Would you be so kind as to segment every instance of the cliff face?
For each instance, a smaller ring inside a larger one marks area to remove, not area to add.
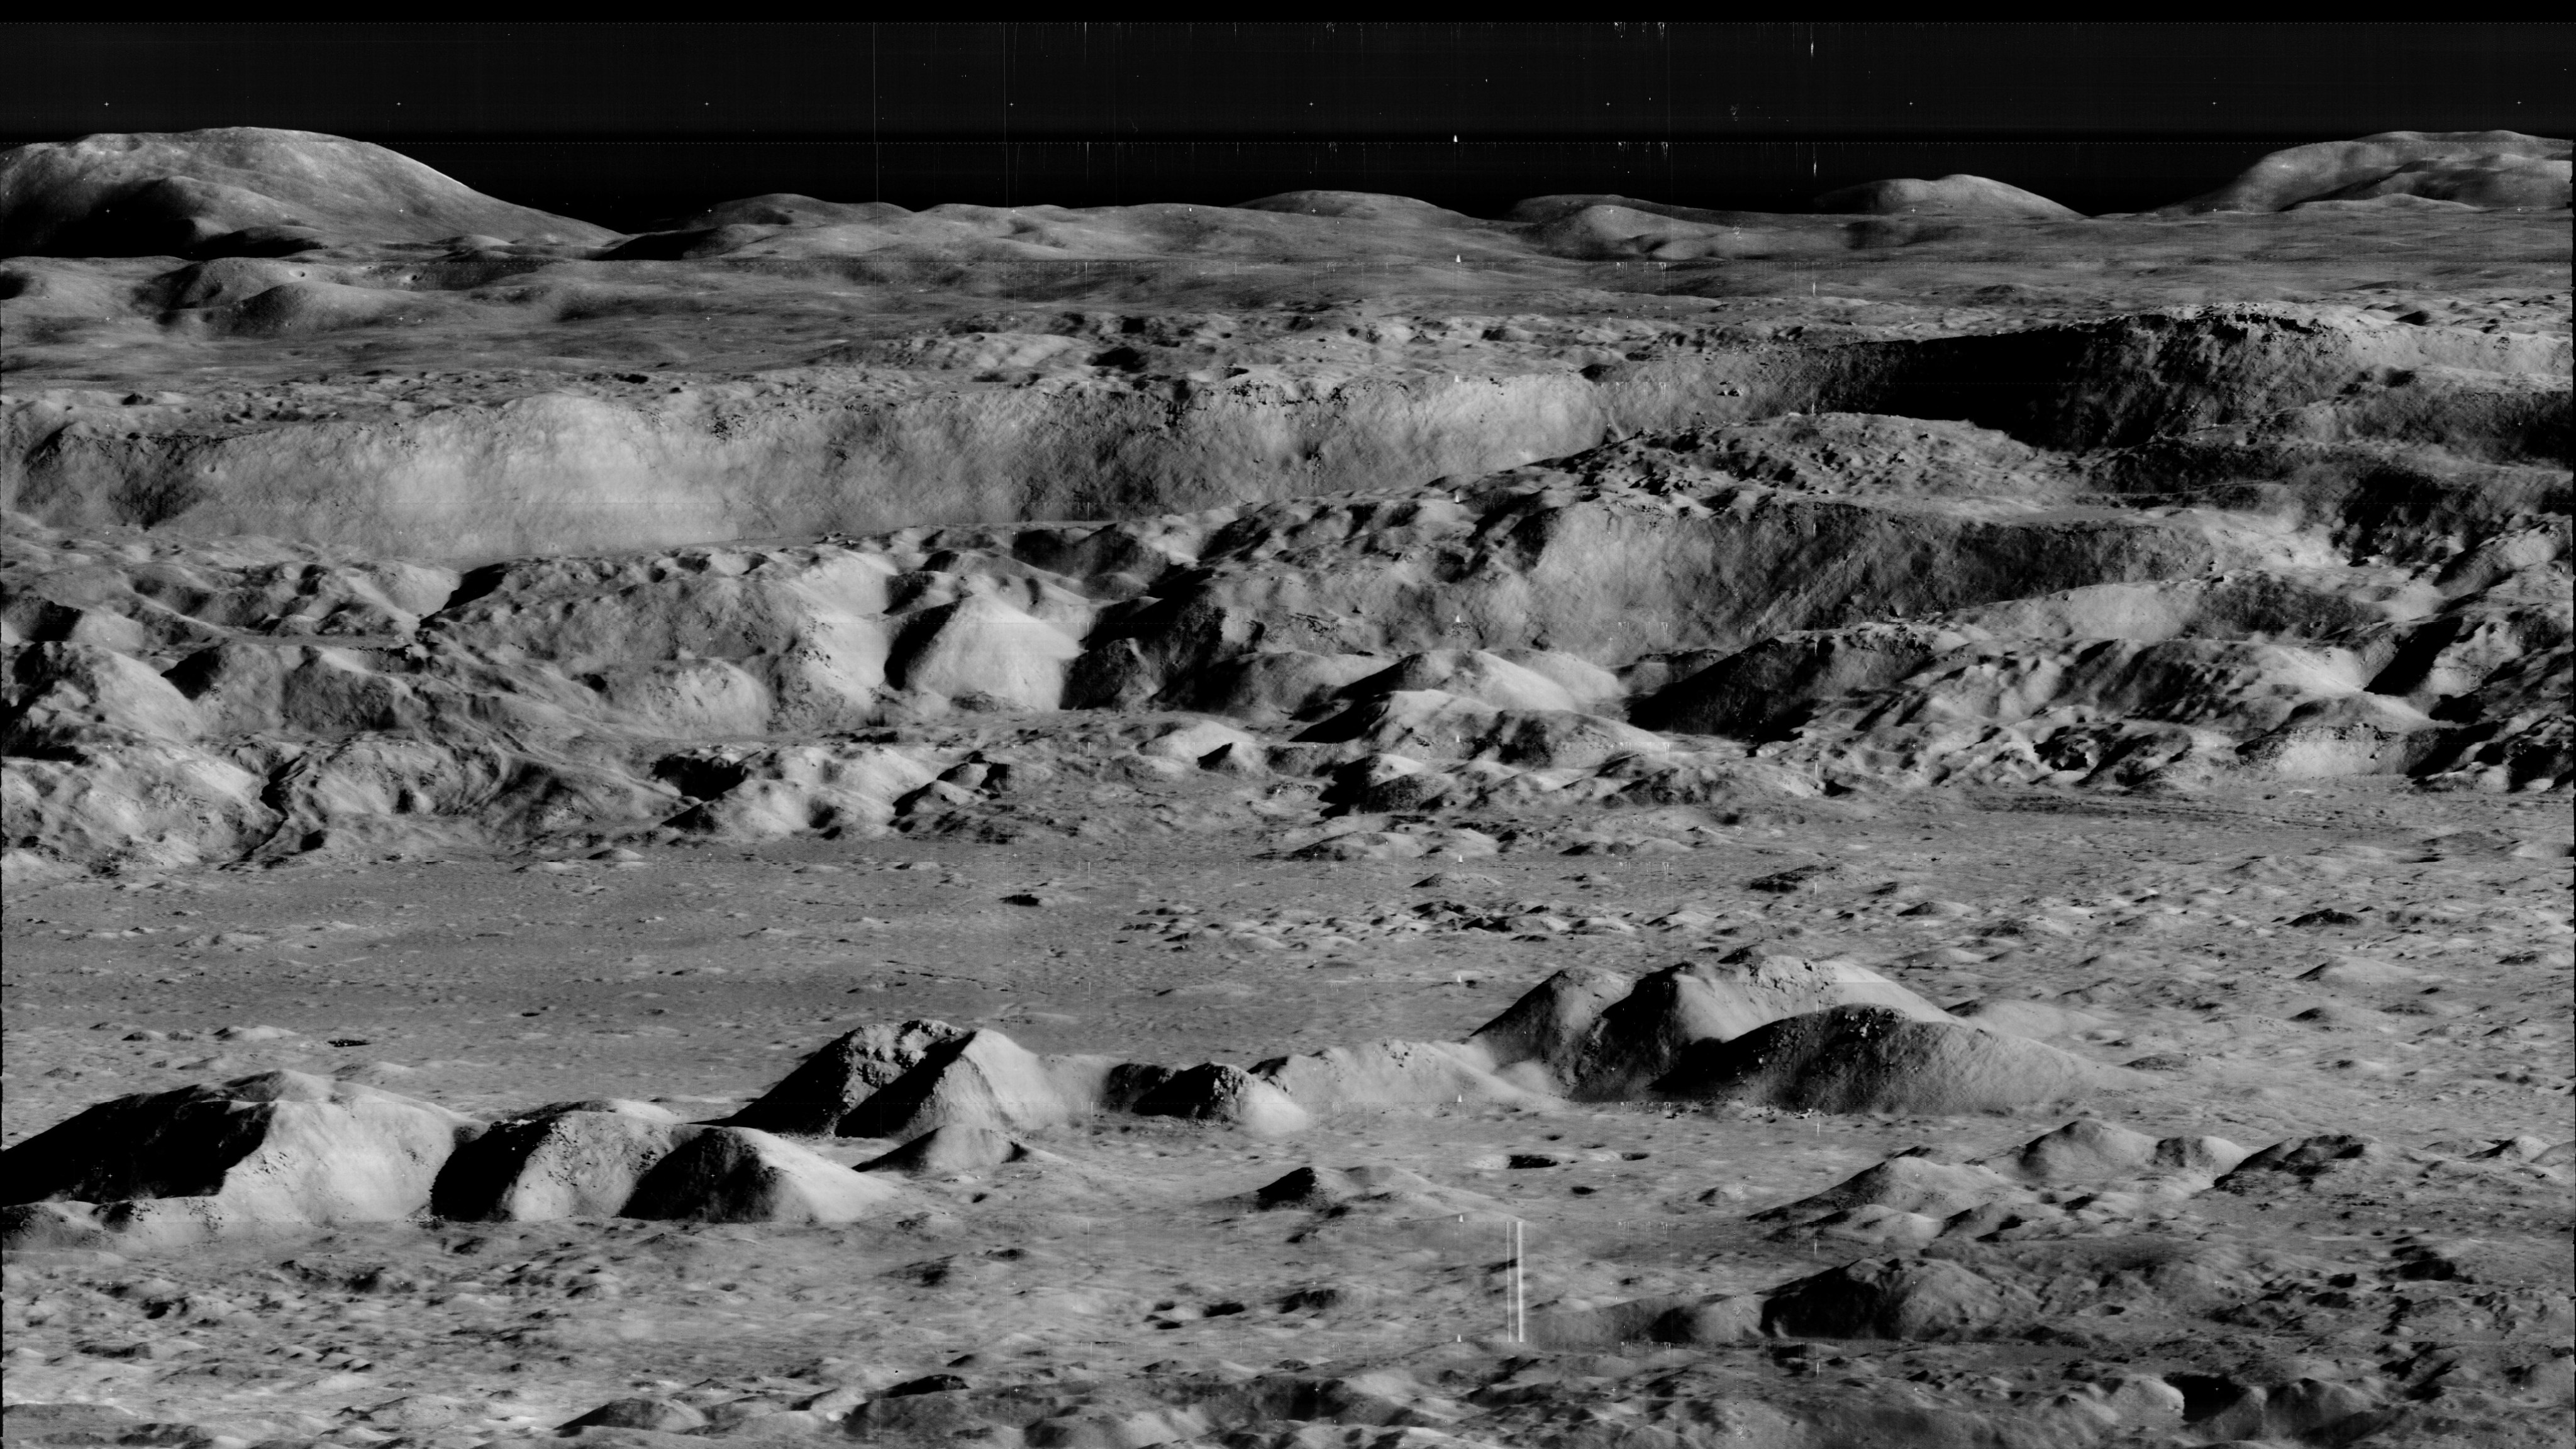
[[[1923,339],[1850,329],[1817,341],[1655,318],[1542,334],[1499,317],[1347,318],[1334,327],[1286,327],[1276,317],[1204,318],[1165,348],[1119,342],[1127,317],[1044,334],[983,331],[828,351],[818,362],[749,372],[327,374],[205,394],[54,388],[17,392],[0,416],[0,487],[13,507],[60,526],[138,525],[195,537],[257,533],[445,562],[909,526],[1120,517],[1469,477],[1638,435],[1723,430],[1796,414],[1847,412],[1981,425],[2080,471],[2123,465],[2140,491],[2229,443],[2236,473],[2304,471],[2311,488],[2325,486],[2307,455],[2343,449],[2347,477],[2396,467],[2553,467],[2566,449],[2568,338],[2490,315],[2410,324],[2368,307],[2177,308],[2109,319]],[[2171,455],[2160,469],[2128,463],[2142,447]],[[1575,330],[1618,335],[1597,344],[1568,343]]]

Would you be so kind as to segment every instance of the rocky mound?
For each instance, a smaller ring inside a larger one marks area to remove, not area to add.
[[[986,1027],[936,1042],[924,1049],[918,1063],[838,1118],[837,1135],[906,1141],[949,1125],[1018,1134],[1062,1125],[1100,1111],[1116,1064],[1107,1057],[1039,1057],[1001,1033]]]
[[[1936,1147],[1918,1148],[1880,1162],[1821,1193],[1757,1213],[1754,1220],[1785,1224],[1777,1236],[1797,1242],[1824,1238],[1875,1245],[1917,1247],[1938,1239],[1963,1240],[2001,1233],[2022,1236],[2087,1231],[2110,1233],[2155,1210],[2204,1191],[2247,1156],[2245,1149],[2215,1136],[2156,1137],[2097,1119],[2081,1118],[2005,1152],[1963,1162]],[[2090,1218],[2079,1221],[2061,1205],[2074,1197],[2056,1188],[2091,1187],[2082,1197]]]
[[[1527,1341],[1548,1348],[1562,1350],[1611,1350],[1638,1342],[1699,1346],[1718,1346],[1755,1340],[1762,1336],[1763,1299],[1753,1294],[1661,1295],[1584,1309],[1560,1309],[1530,1315]]]
[[[768,1133],[734,1127],[708,1127],[679,1143],[639,1179],[621,1212],[630,1217],[728,1223],[834,1224],[855,1221],[887,1212],[908,1201],[906,1188],[856,1171]]]
[[[1263,1136],[1302,1132],[1322,1113],[1478,1103],[1536,1105],[1563,1091],[1590,1098],[1741,1095],[1832,1110],[1969,1111],[2063,1091],[2090,1071],[2079,1058],[1946,1023],[1939,1011],[1856,966],[1772,957],[1742,967],[1681,965],[1634,982],[1613,972],[1559,973],[1465,1043],[1380,1042],[1271,1059],[1255,1067],[1123,1065],[1106,1056],[1035,1056],[999,1032],[920,1021],[862,1027],[832,1041],[725,1123],[691,1124],[652,1104],[607,1099],[556,1103],[483,1124],[383,1091],[286,1072],[103,1104],[9,1150],[14,1202],[69,1205],[18,1212],[9,1231],[28,1242],[94,1238],[105,1229],[170,1239],[256,1226],[401,1219],[425,1208],[452,1221],[526,1222],[614,1215],[750,1222],[849,1222],[895,1199],[872,1171],[938,1177],[1042,1156],[1018,1137],[1113,1112],[1222,1124]],[[1916,1212],[1943,1194],[1991,1202],[1999,1184],[2133,1174],[2147,1165],[2214,1175],[2243,1154],[2214,1140],[2158,1142],[2087,1120],[2030,1143],[2008,1162],[1952,1167],[1901,1157],[1797,1209],[1809,1215],[1867,1206]],[[899,1144],[854,1172],[748,1123],[772,1121],[804,1134],[887,1138]],[[1416,1193],[1419,1185],[1320,1177],[1263,1190],[1262,1202],[1325,1206],[1334,1192]],[[1895,999],[1915,1012],[1877,1005],[1782,1016],[1842,996]],[[1751,1051],[1754,1074],[1731,1067],[1726,1043]]]
[[[466,235],[576,246],[598,245],[615,237],[606,229],[495,200],[387,148],[317,133],[240,127],[165,134],[99,134],[71,142],[26,144],[0,155],[0,254],[72,256],[275,256],[344,243],[427,242]]]
[[[782,1134],[816,1136],[874,1134],[838,1132],[841,1121],[880,1090],[921,1064],[934,1048],[963,1040],[967,1031],[933,1019],[890,1024],[871,1024],[843,1035],[805,1059],[800,1066],[751,1103],[724,1120],[724,1124]]]
[[[1767,955],[1740,962],[1684,962],[1633,981],[1599,969],[1553,976],[1471,1037],[1467,1045],[1495,1068],[1581,1100],[1626,1100],[1642,1095],[1702,1046],[1731,1041],[1770,1023],[1835,1007],[1870,1004],[1904,1020],[1947,1023],[1952,1019],[1938,1007],[1854,962]]]
[[[125,1097],[101,1104],[0,1153],[0,1201],[21,1206],[6,1227],[13,1241],[75,1239],[109,1229],[140,1241],[177,1243],[249,1226],[401,1221],[429,1205],[434,1180],[453,1152],[482,1133],[483,1124],[434,1105],[376,1088],[277,1070],[216,1085]]]
[[[2569,206],[2569,158],[2576,142],[2503,131],[2429,133],[2397,131],[2341,142],[2314,143],[2271,153],[2226,185],[2165,209],[2173,212],[2280,211],[2311,203],[2411,195],[2481,207],[2555,208]]]
[[[115,1243],[162,1247],[248,1232],[413,1218],[424,1211],[457,1222],[532,1222],[615,1216],[751,1223],[852,1222],[905,1200],[901,1189],[761,1131],[688,1124],[654,1104],[609,1099],[558,1103],[517,1114],[489,1127],[434,1105],[369,1087],[280,1071],[223,1084],[105,1102],[7,1151],[11,1205],[0,1227],[12,1248]],[[894,1166],[955,1153],[932,1142]]]
[[[2032,1140],[1996,1164],[2028,1181],[2048,1183],[2080,1182],[2157,1173],[2214,1180],[2247,1157],[2247,1150],[2219,1137],[2203,1135],[2156,1138],[2100,1120],[2082,1118]]]
[[[606,1100],[552,1105],[503,1120],[451,1157],[435,1180],[429,1206],[438,1216],[459,1221],[536,1221],[617,1215],[625,1210],[645,1176],[676,1148],[692,1140],[701,1130],[655,1104]]]
[[[1312,1114],[1269,1079],[1233,1065],[1212,1063],[1179,1069],[1130,1065],[1118,1068],[1112,1079],[1114,1098],[1137,1115],[1229,1124],[1258,1136],[1290,1135],[1312,1126]]]
[[[892,1172],[917,1177],[939,1176],[975,1171],[1008,1163],[1028,1161],[1045,1155],[994,1129],[953,1124],[935,1128],[887,1153],[860,1165],[859,1172]]]
[[[1263,1136],[1303,1131],[1320,1114],[1463,1102],[1527,1103],[1534,1092],[1489,1074],[1478,1047],[1390,1040],[1269,1059],[1248,1069],[1212,1063],[1180,1068],[1118,1061],[1108,1056],[1037,1056],[991,1028],[968,1032],[933,1021],[863,1027],[830,1043],[754,1102],[726,1120],[725,1124],[801,1134],[890,1139],[907,1145],[883,1160],[913,1164],[912,1153],[973,1155],[1018,1133],[1039,1132],[1110,1112],[1229,1124]],[[953,1145],[919,1148],[931,1133],[953,1133]]]
[[[1603,967],[1581,966],[1556,971],[1471,1035],[1465,1044],[1493,1069],[1518,1082],[1541,1082],[1548,1091],[1562,1091],[1556,1063],[1575,1061],[1605,1011],[1635,990],[1635,977]]]
[[[2047,198],[2003,182],[1973,175],[1953,174],[1933,180],[1910,178],[1874,181],[1834,190],[1814,199],[1818,211],[1885,215],[1928,214],[2049,220],[2078,218],[2079,213]]]
[[[1678,1054],[1673,1069],[1651,1082],[1652,1093],[1673,1099],[1749,1101],[1797,1110],[1956,1113],[2008,1108],[2059,1099],[2085,1090],[2101,1080],[2102,1068],[2042,1043],[1912,1017],[1883,1006],[1844,1006],[1778,1020],[1729,1040],[1705,1040]]]

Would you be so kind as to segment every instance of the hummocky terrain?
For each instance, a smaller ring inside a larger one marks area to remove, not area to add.
[[[1874,182],[1789,216],[1562,195],[1476,219],[1396,196],[1307,191],[1230,206],[930,208],[758,196],[628,236],[498,202],[376,146],[239,129],[22,147],[0,159],[6,939],[7,1440],[208,1446],[759,1441],[1136,1445],[2550,1444],[2576,1399],[2571,1283],[2570,354],[2567,142],[2501,132],[2391,135],[2282,152],[2208,194],[2147,214],[2090,218],[1984,177]]]

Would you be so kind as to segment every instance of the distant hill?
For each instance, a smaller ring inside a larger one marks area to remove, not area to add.
[[[365,142],[309,132],[243,127],[160,134],[98,134],[70,142],[25,144],[0,154],[0,253],[16,255],[281,255],[338,244],[437,240],[464,235],[597,246],[620,235],[600,227],[492,198],[395,151]]]
[[[2281,211],[2311,202],[2373,199],[2401,195],[2494,208],[2545,209],[2570,205],[2570,141],[2497,130],[2474,132],[2388,132],[2353,140],[2302,145],[2270,153],[2223,187],[2160,209],[2164,213]]]

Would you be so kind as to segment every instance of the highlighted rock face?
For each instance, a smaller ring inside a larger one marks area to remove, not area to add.
[[[705,1128],[661,1159],[639,1182],[623,1213],[630,1217],[730,1223],[828,1224],[854,1221],[885,1211],[907,1200],[906,1189],[848,1168],[767,1133],[732,1127]]]
[[[1749,1101],[1798,1110],[1954,1113],[2004,1108],[2057,1099],[2100,1081],[2101,1069],[2079,1057],[2039,1043],[1985,1032],[1963,1025],[1919,1020],[1882,1006],[1846,1006],[1778,1020],[1728,1041],[1703,1041],[1682,1055],[1672,1070],[1652,1084],[1654,1095],[1679,1099]]]
[[[2150,1135],[2087,1117],[2070,1123],[2025,1145],[2011,1158],[2011,1167],[2026,1178],[2049,1182],[2068,1182],[2140,1172],[2157,1162],[2161,1143]]]
[[[893,1024],[875,1024],[847,1033],[807,1058],[800,1067],[725,1121],[729,1125],[792,1135],[834,1135],[845,1117],[870,1097],[921,1063],[934,1048],[966,1037],[966,1030],[932,1019]]]
[[[667,1110],[643,1102],[569,1103],[502,1121],[451,1158],[436,1180],[430,1207],[440,1217],[463,1221],[534,1221],[615,1215],[624,1211],[644,1176],[675,1148],[693,1139],[702,1129],[682,1122]]]
[[[1099,1109],[1112,1062],[1105,1058],[1040,1058],[996,1030],[981,1029],[929,1046],[916,1066],[842,1116],[835,1130],[842,1136],[909,1140],[935,1128],[953,1125],[1019,1133],[1067,1124]]]
[[[907,1171],[930,1171],[919,1162],[957,1152],[971,1156],[995,1143],[1117,1111],[1226,1124],[1264,1135],[1304,1131],[1315,1113],[1347,1107],[1447,1101],[1472,1093],[1480,1100],[1516,1100],[1526,1094],[1489,1076],[1457,1048],[1421,1043],[1383,1043],[1303,1057],[1276,1059],[1253,1071],[1216,1063],[1178,1069],[1093,1055],[1038,1056],[991,1028],[968,1032],[939,1021],[865,1027],[839,1038],[726,1123],[802,1133],[890,1139],[907,1144],[884,1160]],[[911,1154],[904,1154],[931,1133],[955,1132]],[[1316,1096],[1318,1106],[1299,1102],[1292,1086]]]
[[[33,842],[43,853],[32,858],[174,867],[239,859],[275,837],[281,818],[268,802],[263,778],[225,758],[182,744],[143,742],[103,751],[85,750],[79,759],[11,759],[0,781],[0,816],[12,847]]]
[[[719,795],[672,816],[669,824],[675,829],[727,839],[761,840],[835,830],[863,835],[880,832],[894,816],[898,799],[929,784],[936,777],[922,760],[888,746],[779,744],[726,764],[723,772],[732,778]]]
[[[1137,1098],[1130,1110],[1138,1114],[1233,1124],[1258,1136],[1285,1135],[1303,1131],[1313,1123],[1310,1112],[1272,1082],[1238,1067],[1220,1064],[1204,1064],[1174,1072]]]
[[[1685,962],[1631,982],[1613,972],[1558,973],[1469,1039],[1501,1070],[1528,1063],[1557,1091],[1586,1101],[1635,1098],[1673,1070],[1699,1044],[1729,1041],[1772,1021],[1833,1006],[1871,1004],[1916,1021],[1948,1022],[1952,1018],[1926,1000],[1855,963],[1772,955],[1744,964]]]
[[[991,596],[979,594],[929,612],[909,624],[889,673],[904,688],[951,697],[979,697],[1028,710],[1053,710],[1061,701],[1067,667],[1083,651],[1075,638]]]
[[[277,1070],[212,1086],[120,1098],[84,1112],[0,1154],[0,1200],[15,1204],[54,1202],[102,1205],[95,1220],[117,1231],[177,1241],[260,1224],[320,1224],[401,1220],[429,1205],[434,1178],[460,1145],[480,1135],[483,1124],[431,1104],[370,1087]]]
[[[1586,1037],[1604,1010],[1634,990],[1635,978],[1603,967],[1572,967],[1554,973],[1471,1036],[1466,1044],[1479,1050],[1499,1070],[1534,1061],[1544,1067],[1565,1057]]]
[[[102,645],[65,641],[39,644],[12,661],[17,700],[0,735],[12,754],[38,753],[48,746],[69,743],[85,731],[111,730],[176,741],[192,740],[204,732],[202,716],[179,690],[139,660]]]

